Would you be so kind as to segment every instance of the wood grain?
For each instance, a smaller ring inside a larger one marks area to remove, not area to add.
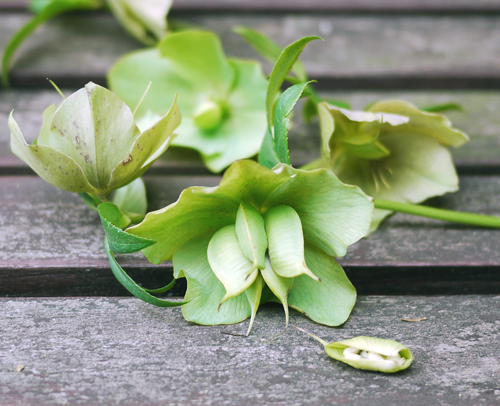
[[[82,405],[206,406],[211,405],[358,405],[362,406],[439,405],[447,406],[496,405],[500,400],[500,366],[498,362],[498,349],[500,345],[500,296],[480,296],[414,297],[360,297],[348,322],[343,327],[334,329],[316,324],[292,309],[291,322],[329,342],[363,335],[397,340],[409,347],[415,358],[413,365],[402,373],[387,375],[357,370],[328,358],[320,343],[291,327],[284,331],[284,315],[281,306],[265,306],[259,309],[250,337],[232,336],[224,333],[245,334],[249,322],[228,326],[197,326],[183,320],[180,309],[159,309],[135,299],[101,298],[35,299],[0,299],[1,314],[0,323],[0,399],[4,405],[22,406],[63,404]],[[426,322],[405,323],[401,318],[413,318],[427,316]],[[19,365],[25,366],[22,372],[16,372]]]
[[[317,79],[325,87],[358,89],[383,88],[481,88],[485,89],[500,88],[500,16],[490,14],[486,16],[410,15],[338,15],[326,12],[314,14],[207,14],[202,12],[185,14],[180,13],[178,17],[201,28],[212,30],[221,36],[228,55],[253,59],[256,53],[231,29],[236,25],[243,25],[260,30],[284,46],[306,35],[321,35],[325,42],[316,41],[307,47],[302,58],[311,77]],[[140,47],[139,43],[129,37],[110,14],[88,13],[79,15],[70,15],[55,19],[44,25],[23,44],[16,57],[12,72],[12,84],[20,87],[49,86],[45,78],[49,77],[63,86],[79,87],[90,80],[103,84],[107,71],[121,55]],[[14,12],[0,15],[0,48],[4,46],[11,34],[29,19],[26,13]]]

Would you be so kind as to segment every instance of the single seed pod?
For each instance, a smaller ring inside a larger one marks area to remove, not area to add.
[[[323,342],[326,352],[330,357],[360,369],[392,373],[400,371],[409,367],[413,361],[413,357],[410,350],[405,346],[397,341],[363,336],[359,336],[351,339],[328,343]]]

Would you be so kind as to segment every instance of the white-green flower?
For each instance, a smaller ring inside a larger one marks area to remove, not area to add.
[[[391,100],[375,103],[365,111],[350,111],[323,103],[318,105],[324,154],[330,168],[343,182],[359,186],[366,193],[375,198],[405,203],[419,203],[431,197],[458,190],[458,179],[448,147],[459,147],[468,140],[467,135],[451,126],[450,122],[441,115],[421,111],[407,102]],[[375,210],[372,226],[372,232],[390,212],[385,210]]]
[[[132,113],[125,103],[110,91],[92,82],[65,99],[57,109],[53,104],[45,110],[43,127],[37,141],[32,145],[27,144],[19,127],[11,113],[8,123],[11,133],[11,148],[14,154],[23,160],[42,178],[53,185],[67,191],[81,193],[89,193],[106,199],[112,191],[125,185],[142,175],[169,146],[174,136],[173,132],[181,123],[181,116],[175,100],[166,114],[158,121],[142,132],[137,127]]]

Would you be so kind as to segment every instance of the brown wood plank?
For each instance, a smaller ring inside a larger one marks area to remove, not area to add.
[[[238,36],[231,31],[234,25],[245,25],[262,31],[284,46],[303,36],[320,35],[326,41],[311,43],[303,53],[303,61],[312,78],[318,79],[323,87],[346,88],[479,88],[488,89],[500,87],[500,16],[493,14],[485,16],[407,15],[381,15],[367,16],[326,13],[289,15],[245,14],[207,14],[202,13],[178,14],[178,18],[220,34],[228,54],[238,57],[255,57],[254,51]],[[20,87],[49,86],[45,78],[50,77],[62,86],[79,86],[91,79],[103,84],[106,71],[124,53],[140,47],[139,43],[129,37],[110,15],[99,13],[89,13],[58,18],[43,26],[22,46],[15,60],[12,75],[12,83]],[[29,19],[27,14],[18,12],[0,15],[0,48],[4,46],[12,33]]]
[[[368,0],[310,0],[306,2],[302,0],[275,0],[271,1],[261,0],[175,0],[172,11],[205,11],[212,12],[231,11],[235,12],[258,11],[298,12],[319,11],[352,12],[496,12],[500,11],[500,1],[495,0],[379,0],[375,2]],[[0,10],[19,10],[26,9],[29,3],[25,0],[3,0],[0,4]]]
[[[500,173],[500,93],[496,91],[470,91],[466,92],[454,91],[420,91],[410,92],[406,91],[374,92],[352,91],[354,92],[321,92],[325,98],[348,101],[356,109],[361,109],[367,104],[376,100],[394,98],[408,100],[420,107],[453,101],[463,105],[464,112],[447,112],[454,125],[470,134],[472,140],[461,148],[452,150],[455,161],[461,172]],[[51,103],[60,104],[61,97],[53,90],[28,91],[12,90],[0,92],[0,174],[29,174],[30,171],[23,162],[11,154],[9,143],[10,135],[7,125],[7,118],[13,108],[15,116],[28,142],[32,142],[38,135],[42,122],[42,112]],[[317,122],[307,125],[302,122],[299,103],[294,119],[295,124],[290,133],[290,145],[292,161],[297,166],[307,163],[319,156],[320,137]],[[170,149],[152,169],[153,173],[162,174],[180,173],[185,174],[208,174],[196,153],[178,149]],[[70,94],[71,90],[65,90],[66,94]]]
[[[411,349],[415,360],[408,370],[392,375],[357,370],[329,358],[318,342],[291,327],[284,331],[284,316],[281,306],[264,306],[259,310],[250,337],[236,337],[224,333],[245,334],[249,322],[227,326],[197,326],[183,320],[180,309],[159,309],[132,298],[1,299],[0,338],[0,400],[3,405],[94,405],[193,406],[226,405],[256,406],[267,405],[292,405],[427,406],[439,404],[446,406],[496,405],[500,402],[500,366],[498,362],[498,349],[500,345],[500,297],[480,296],[424,297],[360,297],[348,323],[336,329],[318,325],[291,309],[291,322],[329,342],[364,335],[398,340]],[[427,317],[426,321],[407,323],[401,318]],[[24,365],[22,372],[17,372],[18,365]]]
[[[36,177],[20,176],[12,177],[4,176],[0,178],[0,296],[34,296],[112,294],[125,294],[111,275],[102,246],[103,233],[97,215],[84,206],[77,196],[56,189]],[[373,235],[353,245],[340,261],[346,268],[351,279],[361,293],[379,294],[495,293],[500,292],[500,253],[498,249],[500,238],[498,231],[444,223],[406,215],[396,214]],[[497,194],[500,189],[500,177],[463,177],[461,192],[435,199],[430,203],[435,206],[500,216]],[[157,176],[146,178],[151,210],[160,208],[175,201],[183,188],[194,185],[217,185],[219,177]],[[168,262],[159,267],[150,264],[139,254],[120,256],[120,263],[142,282],[150,286],[158,286],[171,280],[171,266]],[[174,293],[180,293],[185,285],[181,285]]]

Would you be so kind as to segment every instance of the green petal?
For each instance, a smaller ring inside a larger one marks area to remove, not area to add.
[[[221,302],[222,303],[228,299],[240,294],[252,284],[257,276],[258,271],[248,259],[240,248],[234,225],[229,225],[216,232],[210,241],[207,252],[208,260],[213,272],[225,287],[226,293]]]
[[[146,188],[142,178],[138,178],[127,185],[116,190],[113,196],[112,201],[121,211],[126,213],[136,223],[143,219],[147,211],[147,205]],[[140,217],[139,221],[134,220]]]
[[[427,136],[435,138],[438,142],[444,145],[458,147],[468,141],[468,136],[464,133],[452,127],[450,121],[442,115],[431,113],[421,111],[409,103],[403,101],[393,100],[389,100],[376,103],[368,109],[372,112],[378,112],[384,114],[388,113],[397,114],[409,117],[410,121],[406,124],[396,127],[385,125],[383,131],[386,134],[393,133],[399,133],[403,134],[407,133]]]
[[[183,315],[187,320],[206,325],[240,323],[251,315],[251,308],[245,293],[229,299],[218,307],[225,293],[224,287],[212,271],[208,262],[207,253],[210,238],[206,237],[189,241],[177,250],[173,258],[175,277],[183,276],[187,277],[188,287],[184,301],[189,302],[182,307]]]
[[[288,295],[293,284],[295,279],[293,278],[284,278],[278,275],[272,268],[270,260],[266,256],[265,268],[261,270],[262,277],[263,277],[266,284],[279,301],[283,304],[284,309],[286,318],[286,325],[288,325],[289,316],[288,305]]]
[[[254,282],[249,288],[244,291],[246,295],[251,308],[251,318],[248,329],[247,334],[248,335],[250,334],[255,318],[261,299],[262,295],[262,291],[264,286],[264,282],[261,275],[258,274]]]
[[[394,373],[406,369],[411,365],[413,358],[411,352],[407,347],[396,341],[370,337],[359,336],[351,339],[330,343],[324,346],[326,353],[331,357],[359,369],[378,371],[388,373]],[[371,352],[391,357],[401,357],[405,361],[401,365],[397,363],[384,360],[375,360],[363,358],[357,359],[349,359],[345,357],[344,352],[345,348],[354,348]]]
[[[262,212],[261,208],[267,197],[275,190],[290,179],[289,174],[284,171],[276,173],[252,161],[238,161],[227,169],[219,186],[210,188],[206,187],[193,187],[183,190],[177,202],[163,209],[149,213],[140,225],[127,229],[131,233],[158,241],[154,249],[146,249],[144,253],[152,263],[159,263],[164,260],[170,260],[175,250],[190,239],[201,236],[210,236],[223,227],[230,224],[235,224],[237,212],[241,202],[246,202]]]
[[[253,263],[253,267],[261,269],[265,268],[265,255],[267,248],[267,237],[264,224],[264,220],[257,210],[251,206],[243,202],[242,202],[238,210],[236,218],[236,233],[238,237],[239,244],[245,256]]]
[[[179,125],[181,121],[181,115],[175,98],[167,114],[149,128],[140,134],[129,148],[128,153],[124,159],[115,163],[109,188],[114,189],[130,182],[134,179],[143,174],[154,162],[158,158],[166,151],[175,136],[173,132]]]
[[[296,278],[289,294],[288,299],[289,306],[298,310],[306,314],[310,318],[316,322],[330,326],[337,326],[342,324],[348,319],[356,300],[356,290],[348,279],[343,269],[334,259],[317,248],[306,244],[305,251],[305,256],[307,264],[312,271],[321,279],[321,283],[317,283],[304,275]]]
[[[317,281],[319,281],[318,277],[309,270],[305,262],[304,255],[304,242],[302,230],[302,225],[299,217],[295,210],[289,206],[283,205],[279,205],[269,210],[265,215],[265,226],[268,237],[269,251],[269,256],[273,270],[279,275],[283,277],[290,278],[305,274]]]
[[[53,104],[46,108],[43,114],[43,124],[42,129],[38,138],[37,139],[37,145],[48,145],[52,134],[51,130],[52,120],[57,108]]]
[[[8,124],[11,134],[11,146],[12,152],[26,163],[43,179],[49,183],[57,187],[70,192],[83,193],[96,193],[97,191],[88,181],[82,169],[73,159],[54,149],[45,145],[28,145],[25,141],[21,131],[11,112],[9,117]]]
[[[73,158],[83,170],[92,185],[96,188],[102,190],[108,189],[112,171],[117,163],[127,158],[133,143],[140,133],[135,124],[132,113],[122,100],[108,90],[90,82],[83,88],[68,97],[57,110],[54,115],[51,128],[52,134],[48,146],[53,148]]]
[[[330,171],[325,169],[320,169],[312,171],[304,171],[292,169],[282,166],[290,175],[291,179],[274,192],[267,200],[266,206],[271,207],[281,204],[291,206],[299,215],[302,225],[305,241],[314,245],[333,256],[342,256],[346,254],[347,247],[366,235],[370,225],[373,211],[373,204],[367,196],[357,187],[344,184]]]

